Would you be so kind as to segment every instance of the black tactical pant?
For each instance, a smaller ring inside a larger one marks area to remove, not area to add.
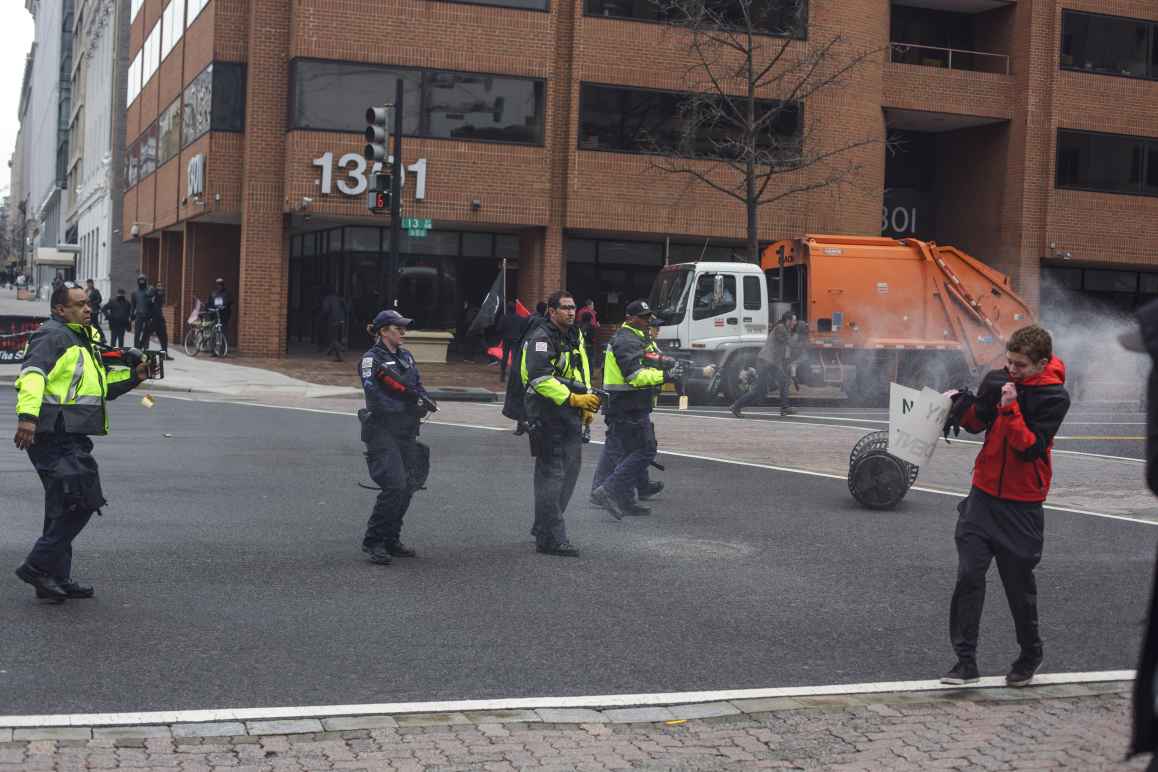
[[[148,317],[135,317],[133,320],[134,348],[142,350],[147,347],[149,340],[150,332],[149,327],[150,323]]]
[[[124,339],[126,327],[110,323],[110,345],[115,348],[120,348],[124,347]]]
[[[1042,504],[999,499],[973,487],[968,497],[958,505],[959,518],[956,527],[955,538],[959,560],[957,581],[950,608],[950,637],[959,660],[975,662],[978,634],[986,588],[986,572],[995,558],[1015,626],[1017,640],[1023,657],[1040,660],[1042,648],[1038,625],[1036,584],[1034,570],[1042,556],[1044,517]]]
[[[363,545],[370,548],[399,540],[404,517],[414,493],[424,486],[429,473],[429,448],[410,435],[396,436],[385,430],[375,428],[363,433],[366,449],[365,455],[370,476],[380,489],[367,524]]]
[[[534,469],[534,522],[531,532],[540,547],[551,548],[567,542],[566,528],[563,516],[575,488],[581,465],[581,437],[578,431],[564,426],[536,430],[537,439],[533,440],[538,446]]]
[[[167,325],[163,316],[157,315],[146,321],[145,346],[147,347],[151,339],[154,334],[158,337],[161,350],[167,352],[168,348],[168,342]]]
[[[632,501],[636,491],[643,488],[648,482],[648,467],[656,459],[657,445],[653,424],[648,413],[635,415],[608,417],[604,448],[592,482],[595,487],[603,486],[618,501]]]
[[[105,504],[101,491],[98,466],[91,454],[93,443],[87,436],[58,433],[40,433],[27,452],[42,482],[45,492],[43,533],[25,560],[31,567],[63,582],[71,578],[72,543],[86,525],[95,511]]]

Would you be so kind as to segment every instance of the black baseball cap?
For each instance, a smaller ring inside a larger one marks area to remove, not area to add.
[[[383,327],[391,325],[406,327],[411,324],[413,320],[402,316],[400,313],[392,309],[388,309],[380,312],[376,315],[372,323],[372,329],[376,332]]]
[[[653,316],[654,314],[647,301],[641,299],[633,301],[626,306],[625,313],[627,317],[642,317]]]

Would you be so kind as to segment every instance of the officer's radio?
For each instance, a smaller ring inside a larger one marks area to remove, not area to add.
[[[98,349],[103,363],[106,367],[113,366],[123,366],[135,370],[144,362],[147,366],[148,378],[154,380],[164,379],[164,352],[157,350],[141,350],[129,347],[125,348],[116,348],[98,344]]]

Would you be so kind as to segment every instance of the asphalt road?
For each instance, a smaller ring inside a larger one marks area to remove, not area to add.
[[[856,508],[842,481],[670,456],[658,515],[619,522],[585,504],[598,446],[590,446],[567,525],[584,555],[578,560],[537,555],[530,538],[530,466],[525,443],[506,432],[428,425],[422,438],[432,447],[431,489],[416,496],[404,535],[421,556],[382,569],[364,561],[358,542],[374,494],[355,485],[366,477],[353,416],[165,399],[148,411],[131,395],[112,405],[113,436],[96,441],[109,507],[77,541],[76,575],[97,585],[97,599],[45,605],[8,572],[0,590],[0,714],[57,713],[364,703],[441,699],[654,692],[936,678],[953,662],[945,628],[955,570],[953,498],[913,492],[895,513],[873,513]],[[1158,533],[1150,525],[1050,512],[1039,583],[1048,672],[1133,668]],[[0,450],[0,567],[15,568],[40,530],[40,485],[23,453]],[[992,585],[982,631],[981,663],[984,674],[1001,674],[1017,652],[1001,590]],[[0,413],[14,413],[11,392],[0,395]]]
[[[1061,451],[1087,453],[1124,458],[1145,459],[1145,412],[1088,409],[1078,406],[1070,411],[1055,442],[1055,449]],[[863,428],[869,431],[888,428],[888,409],[835,407],[827,406],[798,406],[796,415],[781,419],[777,405],[773,404],[753,408],[743,411],[745,420],[789,421],[827,425],[838,424]],[[726,407],[713,406],[693,408],[686,412],[695,415],[726,417],[731,415]],[[960,439],[981,441],[982,435],[973,437],[963,432]],[[662,407],[661,412],[676,413],[681,412],[671,407]]]

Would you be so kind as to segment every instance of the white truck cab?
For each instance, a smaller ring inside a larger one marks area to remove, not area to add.
[[[691,360],[698,365],[712,364],[722,367],[730,362],[733,366],[728,370],[722,370],[725,391],[731,391],[733,385],[725,381],[736,374],[732,354],[757,350],[765,343],[772,313],[778,310],[769,302],[767,283],[760,265],[741,262],[699,262],[669,265],[660,270],[648,301],[663,324],[659,329],[657,343],[666,354]],[[694,400],[705,395],[709,382],[692,380],[688,385]]]

